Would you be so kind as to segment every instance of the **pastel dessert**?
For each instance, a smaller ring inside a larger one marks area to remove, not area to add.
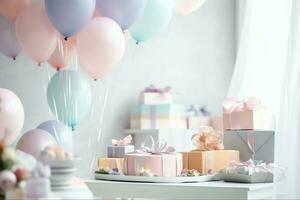
[[[70,154],[64,151],[65,150],[57,145],[52,145],[54,146],[49,146],[44,149],[41,153],[40,156],[40,160],[42,160],[44,162],[48,162],[56,160],[61,160],[59,161],[67,160],[71,160],[72,158]]]

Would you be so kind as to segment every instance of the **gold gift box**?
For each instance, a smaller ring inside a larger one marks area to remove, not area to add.
[[[98,159],[98,168],[101,169],[108,169],[106,168],[114,169],[118,169],[118,170],[122,175],[124,172],[124,158],[102,158]]]
[[[199,151],[195,150],[195,151],[188,152],[184,152],[182,153],[183,157],[183,168],[186,169],[194,169],[198,171],[202,174],[205,174],[210,173],[214,174],[227,167],[231,161],[236,160],[234,161],[239,161],[239,151],[231,150],[227,150],[205,151]]]

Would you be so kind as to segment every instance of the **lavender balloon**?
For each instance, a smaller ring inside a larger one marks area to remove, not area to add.
[[[50,120],[40,124],[37,128],[38,129],[40,129],[46,131],[52,135],[60,146],[69,152],[72,152],[73,150],[73,135],[71,129],[63,123],[59,121],[55,120]]]
[[[146,5],[147,1],[148,0],[97,0],[97,7],[102,15],[106,17],[108,17],[116,21],[121,27],[124,30],[130,27],[138,18],[142,13]]]
[[[95,9],[96,0],[45,0],[45,5],[48,17],[52,23],[61,34],[67,38],[75,34],[81,30],[91,19]]]
[[[46,147],[51,146],[56,144],[55,139],[47,132],[43,130],[39,129],[34,129],[25,133],[19,140],[16,147],[17,149],[29,154],[33,156],[37,159],[39,159],[40,154]]]
[[[14,22],[7,18],[3,16],[0,16],[0,52],[5,55],[14,59],[17,57],[21,50],[21,48],[19,44],[17,39],[15,30],[15,26]]]

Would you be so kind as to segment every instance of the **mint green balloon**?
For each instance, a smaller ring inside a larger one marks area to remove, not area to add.
[[[143,13],[137,20],[129,29],[129,31],[131,35],[137,42],[138,43],[145,41],[153,37],[163,31],[168,25],[172,17],[172,4],[170,0],[148,0],[148,1],[145,8]]]
[[[89,82],[87,78],[84,74],[74,71],[68,70],[59,71],[53,76],[48,84],[47,93],[47,97],[49,106],[54,115],[62,122],[63,122],[74,130],[79,123],[83,120],[88,113],[90,109],[92,96],[91,93],[91,88]]]

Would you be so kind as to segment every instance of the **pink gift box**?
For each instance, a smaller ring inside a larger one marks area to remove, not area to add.
[[[223,128],[226,130],[273,130],[273,117],[269,110],[264,106],[258,98],[254,97],[250,97],[245,100],[239,100],[235,98],[227,98],[223,103]]]
[[[272,116],[267,109],[259,109],[257,110],[236,111],[235,111],[231,113],[224,113],[223,116],[223,128],[226,130],[271,130],[273,129]]]
[[[215,130],[219,130],[220,131],[224,130],[223,125],[223,116],[219,116],[215,117],[212,117],[211,121],[211,125]]]
[[[153,154],[137,154],[131,153],[133,154],[129,154],[125,155],[125,174],[128,175],[134,176],[138,176],[143,168],[149,170],[155,175],[158,176],[162,176],[169,177],[176,176],[180,175],[180,174],[182,170],[182,155],[177,153],[173,154],[163,154],[159,155]]]

